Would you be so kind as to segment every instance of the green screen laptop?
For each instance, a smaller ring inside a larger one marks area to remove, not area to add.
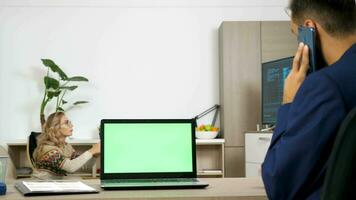
[[[154,119],[150,120],[138,119],[131,119],[127,120],[117,119],[105,119],[101,121],[101,187],[105,189],[152,189],[175,188],[203,188],[209,185],[197,180],[196,165],[195,122],[195,119],[166,119],[162,120]]]

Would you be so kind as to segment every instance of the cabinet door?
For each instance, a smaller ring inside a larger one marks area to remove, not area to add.
[[[245,175],[244,149],[244,147],[226,147],[225,150],[225,177],[244,177]]]
[[[272,138],[272,134],[245,134],[245,147],[246,151],[245,152],[246,156],[245,157],[246,162],[258,163],[262,163],[264,159]]]
[[[262,62],[265,62],[282,58],[287,57],[294,56],[297,49],[297,40],[296,36],[291,33],[290,21],[262,21],[261,24],[261,50]]]
[[[261,175],[261,164],[257,163],[259,164],[253,163],[246,163],[246,177],[260,177]]]
[[[221,125],[224,136],[226,140],[225,146],[240,147],[244,147],[244,131],[255,129],[256,125],[260,120],[261,72],[260,22],[223,22],[221,26],[219,35],[220,39],[219,43],[220,47],[220,93],[221,115]]]

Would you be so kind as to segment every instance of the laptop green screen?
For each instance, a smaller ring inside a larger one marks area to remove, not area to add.
[[[144,173],[167,172],[193,172],[192,143],[192,123],[104,123],[104,130],[105,134],[104,139],[104,173]]]

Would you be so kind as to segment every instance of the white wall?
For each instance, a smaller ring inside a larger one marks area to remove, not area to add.
[[[81,84],[78,90],[68,95],[67,100],[90,100],[89,104],[71,110],[67,113],[75,125],[75,138],[96,138],[100,119],[105,118],[190,118],[219,102],[218,79],[218,27],[222,21],[247,20],[289,20],[283,9],[287,4],[287,0],[276,0],[272,1],[258,0],[166,0],[157,1],[153,0],[31,0],[0,0],[0,143],[15,139],[23,139],[33,130],[39,130],[39,108],[43,93],[43,77],[46,72],[40,61],[41,58],[51,58],[70,75],[83,75],[90,79],[90,84]],[[206,123],[211,120],[210,115],[199,122]]]

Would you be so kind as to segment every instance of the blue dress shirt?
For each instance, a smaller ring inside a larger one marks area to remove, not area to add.
[[[307,76],[298,91],[292,103],[282,105],[278,111],[276,128],[273,134],[272,140],[263,164],[262,165],[262,176],[269,199],[275,200],[279,199],[283,200],[296,199],[320,199],[320,194],[329,158],[336,135],[339,127],[349,111],[356,106],[356,44],[351,46],[337,62],[329,66]]]

